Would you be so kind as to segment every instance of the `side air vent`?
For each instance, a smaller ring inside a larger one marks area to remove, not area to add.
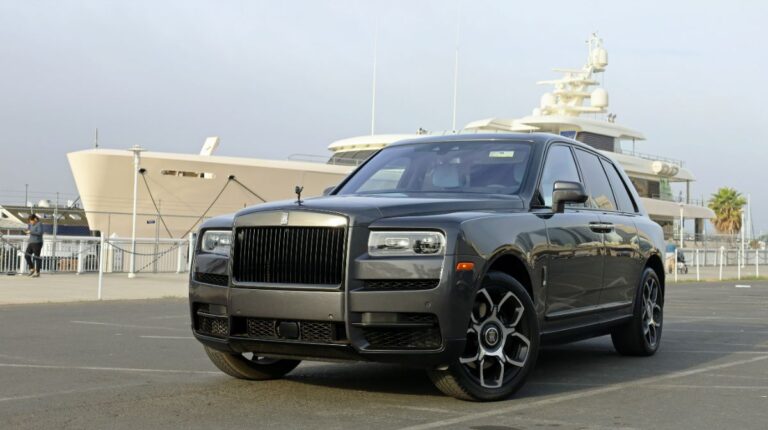
[[[426,290],[436,288],[439,283],[439,279],[405,279],[401,280],[389,279],[381,279],[377,280],[365,280],[364,283],[363,289],[367,291],[396,291],[419,290]]]
[[[195,280],[199,282],[213,285],[224,286],[228,286],[229,281],[229,277],[226,275],[206,273],[199,272],[195,272]]]

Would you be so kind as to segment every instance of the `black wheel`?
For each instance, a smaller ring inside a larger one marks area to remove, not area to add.
[[[467,332],[465,352],[444,370],[430,370],[429,375],[433,382],[443,393],[460,399],[488,401],[504,399],[516,392],[524,383],[535,363],[539,348],[539,333],[538,320],[532,300],[523,286],[511,276],[500,272],[489,272],[476,295]]]
[[[237,354],[224,352],[204,346],[206,352],[209,358],[216,367],[223,372],[231,376],[239,379],[256,380],[267,380],[280,378],[292,370],[300,364],[300,361],[294,360],[274,359],[263,357],[259,357],[252,354]]]
[[[637,290],[633,312],[633,316],[630,322],[614,329],[611,334],[613,344],[618,352],[623,355],[642,356],[649,356],[655,354],[659,347],[661,340],[663,321],[663,293],[659,279],[655,271],[650,268],[646,268],[643,274],[640,285]]]

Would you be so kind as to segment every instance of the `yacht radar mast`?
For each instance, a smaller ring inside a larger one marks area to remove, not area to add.
[[[598,81],[594,78],[595,74],[604,72],[608,64],[607,52],[603,45],[603,40],[594,33],[587,42],[588,48],[588,54],[587,63],[580,69],[567,69],[557,68],[552,70],[563,74],[562,78],[536,82],[540,85],[554,85],[554,91],[542,94],[540,107],[533,109],[533,116],[559,115],[576,117],[583,113],[606,113],[608,105],[608,93],[602,88],[598,87],[590,92],[591,87],[599,85]],[[585,98],[590,100],[589,106],[584,104]]]

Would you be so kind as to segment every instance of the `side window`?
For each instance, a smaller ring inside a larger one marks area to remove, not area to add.
[[[583,174],[586,188],[589,196],[588,207],[591,207],[600,209],[614,211],[618,209],[607,177],[598,156],[582,150],[576,149],[576,155]]]
[[[607,160],[601,159],[605,172],[606,172],[620,211],[630,213],[635,213],[637,210],[625,183],[619,174],[615,165]]]
[[[559,181],[565,181],[580,182],[579,174],[570,149],[568,146],[560,145],[554,145],[549,149],[542,174],[539,191],[546,207],[552,205],[552,195],[554,182]]]

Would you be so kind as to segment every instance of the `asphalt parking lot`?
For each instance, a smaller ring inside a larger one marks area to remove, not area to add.
[[[685,429],[718,428],[765,429],[768,422],[768,282],[752,282],[749,288],[736,288],[734,283],[689,283],[669,285],[662,348],[654,358],[628,358],[617,355],[606,337],[545,349],[527,386],[512,400],[485,404],[458,401],[439,394],[421,370],[378,364],[304,363],[284,380],[261,382],[237,381],[218,372],[208,361],[201,347],[190,335],[184,299],[0,306],[0,429],[75,428],[153,429],[160,428],[273,428],[458,429],[491,430],[531,429],[654,428]]]

